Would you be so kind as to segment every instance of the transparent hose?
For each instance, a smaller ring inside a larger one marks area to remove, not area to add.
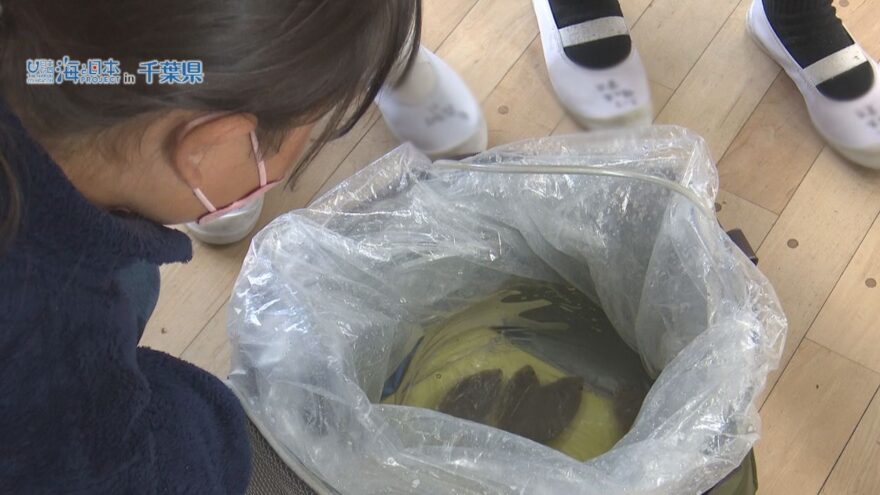
[[[475,164],[449,160],[439,160],[433,163],[436,169],[456,170],[489,173],[518,174],[551,174],[555,175],[566,174],[601,176],[623,178],[652,183],[673,191],[683,196],[692,202],[703,213],[710,218],[714,216],[714,211],[702,202],[700,197],[691,189],[673,181],[642,173],[627,170],[611,168],[590,168],[554,165],[539,165],[535,164],[521,165]]]

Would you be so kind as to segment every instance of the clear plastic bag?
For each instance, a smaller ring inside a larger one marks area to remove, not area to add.
[[[712,207],[718,178],[703,140],[678,127],[656,127],[630,131],[544,138],[500,147],[460,163],[434,164],[410,147],[400,147],[323,196],[309,208],[281,216],[255,237],[234,290],[229,323],[234,354],[230,382],[249,414],[284,459],[320,492],[350,494],[700,494],[739,465],[758,437],[759,418],[753,402],[780,359],[787,321],[766,278],[745,258],[717,224]],[[655,381],[630,432],[607,453],[585,463],[511,433],[421,408],[378,404],[386,380],[418,343],[424,328],[503,288],[514,277],[571,285],[600,304],[624,341],[636,350]]]

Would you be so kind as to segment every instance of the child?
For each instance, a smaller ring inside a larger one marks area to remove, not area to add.
[[[0,493],[165,494],[242,494],[247,488],[251,465],[244,415],[235,397],[213,376],[171,356],[136,346],[156,296],[157,264],[188,261],[192,252],[187,235],[162,225],[210,220],[257,198],[272,186],[295,178],[324,142],[347,131],[362,116],[390,73],[404,61],[417,59],[421,4],[413,0],[149,0],[0,0],[0,277]],[[93,64],[70,71],[70,61],[98,59],[99,72],[112,68],[112,57],[123,72],[137,77],[136,84],[78,85],[69,80],[90,70]],[[62,61],[46,85],[27,84],[25,72],[39,83],[37,59]],[[166,77],[196,84],[161,84],[155,70],[165,60],[191,61],[162,70]],[[441,100],[454,96],[441,81],[430,94],[414,98]],[[449,68],[436,60],[428,77],[448,81]],[[312,146],[307,143],[314,122],[322,117],[326,126]],[[438,149],[455,149],[457,142],[431,142]],[[473,109],[474,99],[468,94],[458,104]],[[391,95],[382,110],[396,109]],[[406,123],[402,109],[396,117]]]

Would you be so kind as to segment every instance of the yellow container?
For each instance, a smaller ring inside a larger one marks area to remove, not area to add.
[[[504,386],[517,371],[527,366],[533,367],[541,385],[547,385],[567,376],[563,371],[516,346],[497,331],[487,328],[474,330],[448,321],[443,327],[444,331],[428,331],[412,360],[397,392],[382,402],[437,410],[444,397],[461,381],[482,371],[501,370]],[[580,406],[574,418],[560,434],[546,444],[582,462],[607,452],[627,432],[616,415],[613,401],[585,387],[582,391]],[[484,423],[497,427],[497,414],[491,414]]]

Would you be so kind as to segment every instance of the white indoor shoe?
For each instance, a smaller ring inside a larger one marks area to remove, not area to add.
[[[612,15],[579,22],[569,19],[558,24],[549,0],[533,0],[541,35],[545,59],[551,82],[559,100],[563,106],[580,125],[589,129],[600,129],[630,126],[649,125],[652,120],[652,106],[650,90],[644,66],[636,49],[628,38],[629,33],[625,20],[618,10]],[[571,53],[575,53],[579,48],[595,42],[612,41],[613,38],[625,39],[627,47],[621,59],[593,65],[572,58]]]
[[[850,160],[863,166],[880,169],[880,74],[877,63],[856,43],[834,53],[804,68],[799,65],[786,48],[771,25],[764,7],[763,0],[753,0],[748,17],[748,30],[760,46],[782,67],[798,88],[804,99],[814,126],[829,144]],[[817,87],[867,62],[873,70],[873,86],[865,94],[853,99],[832,99],[821,92]]]
[[[457,157],[479,153],[486,150],[488,142],[487,125],[478,102],[459,75],[441,59],[422,46],[417,58],[402,82],[395,85],[387,84],[376,98],[376,102],[391,132],[402,142],[410,142],[432,159]]]

